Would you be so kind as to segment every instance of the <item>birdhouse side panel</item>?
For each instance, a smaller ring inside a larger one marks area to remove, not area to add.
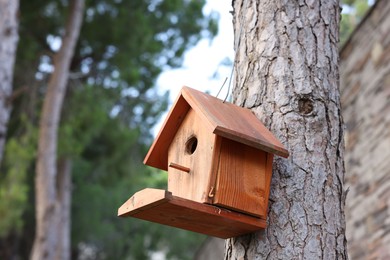
[[[265,173],[266,171],[265,178],[265,187],[264,194],[265,198],[264,209],[264,214],[266,217],[267,213],[269,200],[271,186],[271,182],[273,170],[273,162],[274,154],[270,153],[266,153],[266,164]]]
[[[214,145],[214,135],[208,125],[191,109],[190,109],[178,130],[168,150],[168,190],[175,196],[184,198],[203,203],[207,201],[208,188],[210,180],[210,171]]]
[[[267,206],[269,191],[269,183],[272,172],[272,163],[270,170],[267,164],[267,153],[261,150],[224,138],[223,138],[220,155],[216,181],[216,189],[213,204],[259,217],[266,217]]]

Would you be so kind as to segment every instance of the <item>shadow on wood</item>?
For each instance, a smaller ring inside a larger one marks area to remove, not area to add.
[[[196,202],[178,197],[174,196],[169,192],[164,190],[147,188],[136,193],[125,203],[118,209],[118,216],[123,217],[133,217],[145,220],[200,233],[225,239],[253,232],[262,228],[265,228],[266,224],[265,220],[214,206]]]

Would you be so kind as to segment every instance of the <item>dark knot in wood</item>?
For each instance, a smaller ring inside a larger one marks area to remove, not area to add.
[[[306,115],[310,114],[313,110],[314,108],[313,101],[310,99],[306,97],[302,97],[298,102],[298,108],[300,113]]]

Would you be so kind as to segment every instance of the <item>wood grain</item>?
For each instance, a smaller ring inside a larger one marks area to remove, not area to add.
[[[267,229],[261,236],[244,237],[230,240],[226,243],[225,259],[271,259],[348,259],[345,235],[344,201],[345,197],[343,150],[343,131],[344,127],[340,113],[339,80],[339,28],[340,14],[339,1],[272,1],[236,0],[233,3],[236,42],[242,42],[236,50],[235,74],[232,98],[235,104],[250,108],[264,124],[288,149],[291,156],[287,161],[278,157],[274,160]],[[375,38],[364,41],[378,43]],[[369,240],[367,236],[362,235],[364,241]],[[367,252],[366,247],[362,246],[362,251]],[[365,75],[371,75],[366,72],[359,72]],[[363,51],[368,48],[366,43]],[[362,84],[366,90],[367,84]]]
[[[202,124],[210,128],[210,132],[223,137],[284,157],[288,157],[288,152],[278,140],[273,135],[256,117],[249,109],[243,108],[227,102],[224,103],[219,99],[188,87],[183,87],[179,95],[171,109],[161,129],[148,152],[144,160],[145,164],[167,171],[168,166],[167,155],[168,149],[174,138],[188,111],[192,108],[200,119]]]
[[[272,167],[267,173],[267,153],[263,151],[245,145],[225,138],[223,138],[222,143],[217,174],[216,190],[215,191],[214,204],[259,217],[266,217],[266,201],[268,200],[269,186],[269,181],[272,174]]]
[[[164,122],[158,134],[148,152],[144,160],[144,164],[163,170],[168,171],[168,149],[179,127],[186,116],[187,113],[190,108],[189,104],[185,100],[181,95],[179,95]]]
[[[204,123],[198,115],[193,109],[190,109],[182,123],[179,127],[168,150],[168,161],[184,166],[190,169],[189,173],[184,173],[183,171],[169,167],[168,172],[168,191],[172,192],[173,195],[199,202],[206,202],[207,198],[208,188],[214,143],[214,134],[210,131],[210,127]],[[193,139],[197,139],[197,146],[193,153],[189,152],[187,148],[188,140]]]
[[[191,169],[182,165],[180,165],[176,163],[170,162],[169,165],[169,167],[179,170],[184,172],[189,173]]]
[[[228,102],[224,102],[219,99],[188,87],[183,87],[182,92],[181,92],[183,96],[193,109],[198,112],[205,121],[209,121],[213,126],[213,133],[259,149],[279,155],[283,157],[288,157],[288,152],[279,141],[261,122],[249,109],[238,106]]]
[[[118,212],[118,216],[125,217],[133,217],[170,226],[225,239],[249,233],[263,229],[266,225],[266,221],[262,219],[253,217],[210,205],[200,203],[174,196],[168,191],[153,189],[145,189],[138,192],[119,208]]]

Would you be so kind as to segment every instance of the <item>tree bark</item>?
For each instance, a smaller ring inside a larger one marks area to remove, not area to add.
[[[57,249],[59,245],[58,219],[59,211],[65,209],[61,208],[57,186],[57,171],[56,167],[57,161],[57,137],[61,111],[69,74],[70,63],[73,56],[82,23],[84,8],[84,0],[74,0],[70,1],[69,14],[61,47],[59,51],[54,57],[54,71],[49,80],[47,90],[44,101],[40,124],[40,131],[38,143],[38,156],[37,160],[35,184],[36,208],[36,231],[31,259],[35,260],[44,259],[56,259]]]
[[[71,259],[70,255],[71,251],[70,235],[71,225],[71,203],[72,187],[71,180],[72,164],[72,160],[68,158],[60,158],[58,165],[58,172],[57,181],[58,197],[57,199],[61,209],[57,211],[58,215],[57,214],[58,243],[56,255],[56,259]]]
[[[19,6],[19,0],[0,0],[0,164],[1,164],[4,148],[6,138],[7,126],[11,110],[11,107],[8,100],[11,95],[13,87],[12,83],[13,79],[13,72],[16,54],[18,39],[19,39],[18,32],[18,19],[17,14]]]
[[[274,160],[267,228],[257,233],[227,240],[226,244],[225,259],[347,259],[344,209],[345,201],[343,156],[344,152],[343,127],[340,109],[339,80],[338,64],[339,60],[338,52],[340,9],[338,0],[282,1],[234,0],[233,4],[236,41],[240,40],[235,65],[235,85],[233,91],[234,103],[251,109],[258,117],[282,142],[290,152],[288,160],[278,157]]]

